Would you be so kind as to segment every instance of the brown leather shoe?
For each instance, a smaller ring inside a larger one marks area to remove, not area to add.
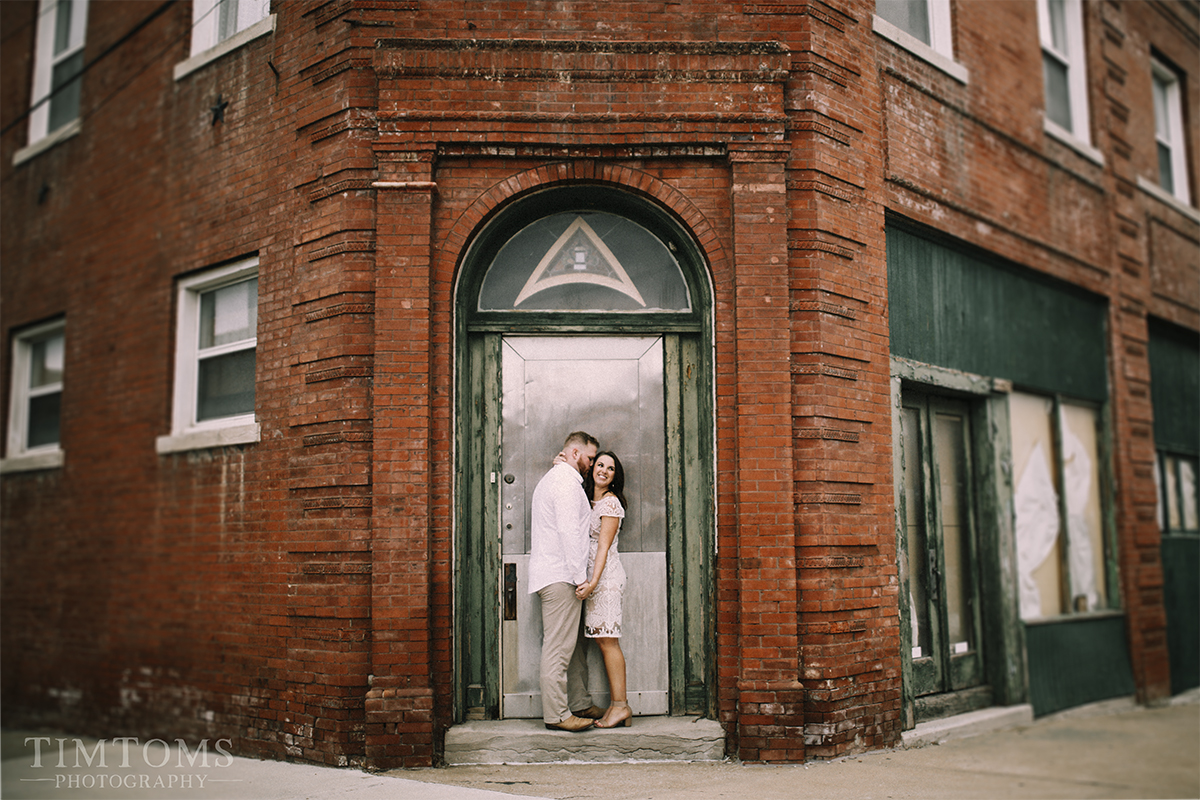
[[[587,719],[597,720],[602,718],[606,711],[594,705],[592,705],[585,709],[572,712],[574,716]]]
[[[589,719],[584,719],[573,715],[558,723],[554,724],[546,723],[545,728],[553,730],[561,730],[571,732],[579,732],[592,727],[595,721]]]

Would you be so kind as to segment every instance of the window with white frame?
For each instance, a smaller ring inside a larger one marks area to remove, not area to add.
[[[159,438],[159,452],[258,441],[258,427],[255,421],[255,377],[257,337],[258,259],[251,259],[181,280],[178,285],[178,319],[172,436]]]
[[[1053,132],[1063,133],[1090,146],[1090,136],[1087,94],[1087,79],[1082,7],[1081,0],[1038,0],[1039,26],[1043,58],[1046,114],[1047,128]]]
[[[42,0],[39,4],[34,63],[34,78],[28,143],[32,144],[64,128],[79,118],[83,65],[83,55],[89,0]]]
[[[269,17],[270,0],[193,0],[193,20],[191,54],[195,55],[210,49],[261,22]]]
[[[937,52],[949,58],[953,58],[952,33],[950,7],[950,0],[876,0],[876,16],[892,25]]]
[[[65,322],[60,319],[21,332],[13,338],[12,376],[7,461],[35,456],[61,453],[60,424],[65,354]]]
[[[1182,101],[1179,78],[1175,71],[1157,59],[1152,59],[1153,94],[1159,185],[1163,190],[1185,203],[1190,203],[1182,108]]]

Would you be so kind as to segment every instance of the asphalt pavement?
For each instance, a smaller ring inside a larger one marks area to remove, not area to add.
[[[312,800],[343,797],[359,800],[507,800],[527,798],[630,800],[785,800],[867,800],[1003,798],[1200,798],[1200,692],[1193,691],[1157,707],[1139,707],[1128,701],[1103,703],[1040,719],[1012,729],[912,748],[875,751],[834,760],[787,766],[750,765],[736,762],[501,765],[401,770],[382,773],[234,757],[210,742],[207,750],[169,751],[157,742],[106,740],[97,748],[97,741],[48,732],[4,731],[0,747],[0,796],[7,800],[23,798],[77,798],[81,800],[164,798],[239,800]]]

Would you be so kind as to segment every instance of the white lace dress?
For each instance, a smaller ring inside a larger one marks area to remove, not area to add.
[[[621,636],[622,613],[622,596],[626,581],[626,575],[620,560],[617,545],[620,527],[609,549],[603,572],[596,588],[586,601],[584,614],[585,636],[589,638],[617,638]],[[619,521],[626,515],[618,499],[612,495],[607,495],[594,504],[590,518],[588,572],[589,579],[594,566],[598,548],[602,517],[616,517]]]

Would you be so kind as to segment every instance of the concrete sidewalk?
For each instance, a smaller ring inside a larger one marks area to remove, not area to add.
[[[105,743],[103,768],[93,740],[85,740],[94,765],[76,770],[74,738],[6,730],[1,744],[0,793],[5,800],[24,798],[216,798],[223,800],[287,800],[352,797],[356,800],[501,800],[517,798],[603,798],[607,800],[701,800],[713,798],[765,800],[951,798],[1200,798],[1200,693],[1192,692],[1161,708],[1140,708],[1127,701],[1113,701],[1042,719],[1014,729],[918,747],[874,752],[833,761],[791,766],[761,766],[727,762],[469,766],[370,774],[354,769],[339,769],[226,756],[210,742],[206,764],[196,751],[168,753],[159,745]],[[42,736],[40,766],[34,765],[32,736]],[[65,738],[63,764],[59,769],[58,738]]]

